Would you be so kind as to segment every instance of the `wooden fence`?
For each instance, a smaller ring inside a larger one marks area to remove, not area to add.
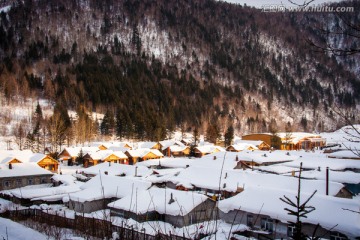
[[[63,228],[67,228],[79,231],[86,235],[95,237],[100,238],[108,238],[112,237],[112,233],[116,232],[121,240],[187,240],[190,238],[185,238],[185,236],[178,236],[169,234],[157,233],[156,236],[147,234],[143,231],[140,232],[133,229],[129,229],[121,226],[114,225],[109,221],[100,219],[92,218],[76,215],[74,219],[66,218],[65,212],[58,212],[55,214],[47,213],[42,210],[38,209],[24,209],[20,210],[5,211],[4,213],[0,213],[0,217],[8,218],[15,221],[23,221],[29,219],[33,220],[37,222],[44,223],[58,227]]]

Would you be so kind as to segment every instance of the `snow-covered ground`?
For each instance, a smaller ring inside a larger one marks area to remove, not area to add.
[[[48,240],[48,237],[45,235],[30,228],[26,227],[21,224],[12,221],[8,219],[0,218],[0,238],[3,239],[8,240],[6,239],[13,240],[36,239],[39,240]]]

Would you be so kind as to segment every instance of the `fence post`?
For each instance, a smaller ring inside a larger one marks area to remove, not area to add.
[[[131,236],[132,235],[131,239],[134,240],[134,229],[132,225],[131,234],[132,232]]]

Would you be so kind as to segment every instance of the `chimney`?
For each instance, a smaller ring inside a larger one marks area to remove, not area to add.
[[[12,169],[12,163],[9,163],[9,169]]]
[[[175,202],[175,200],[173,198],[173,193],[171,193],[169,202],[167,203],[170,204],[171,204]]]

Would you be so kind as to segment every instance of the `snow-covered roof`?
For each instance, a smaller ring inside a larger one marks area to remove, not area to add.
[[[291,167],[299,168],[301,161],[303,164],[303,168],[312,169],[318,169],[318,167],[324,170],[327,166],[332,170],[356,169],[360,169],[360,161],[356,160],[339,159],[333,158],[328,158],[326,154],[322,153],[321,151],[309,152],[303,151],[290,151],[290,155],[295,155],[300,157],[292,162],[281,163],[280,165]]]
[[[73,184],[67,186],[63,185],[56,187],[50,187],[30,188],[18,188],[6,191],[8,195],[10,195],[14,196],[18,198],[32,199],[37,198],[37,199],[45,197],[53,196],[60,196],[59,200],[60,198],[61,200],[64,195],[71,193],[77,192],[81,190],[79,186],[80,185]]]
[[[152,148],[157,144],[159,143],[157,142],[139,142],[138,145],[138,149],[143,148]]]
[[[258,151],[241,151],[243,152],[238,152],[237,154],[239,161],[252,161],[259,164],[270,163],[282,162],[293,161],[299,158],[299,156],[289,153],[291,152],[281,151],[274,151],[270,152]]]
[[[97,147],[68,147],[63,150],[66,150],[68,152],[71,157],[77,157],[79,154],[82,149],[83,155],[84,155],[88,153],[93,152],[99,151],[99,148]]]
[[[0,178],[5,177],[18,177],[23,176],[42,175],[53,175],[53,173],[47,170],[42,168],[38,165],[35,163],[21,163],[17,164],[12,164],[12,169],[9,169],[9,165],[7,164],[0,164]]]
[[[120,152],[125,152],[130,149],[126,147],[116,146],[111,146],[107,149],[110,150],[111,150],[115,152],[122,151]]]
[[[356,173],[351,171],[335,171],[329,170],[329,177],[330,181],[332,181],[342,183],[360,184],[360,173]],[[326,170],[327,169],[323,168],[319,170],[321,171],[316,170],[308,171],[303,171],[302,173],[302,177],[304,178],[313,179],[326,180]],[[298,173],[298,172],[294,173],[297,177]]]
[[[301,218],[302,221],[307,223],[318,224],[327,229],[332,229],[332,231],[338,231],[346,234],[346,235],[355,237],[360,235],[359,213],[358,213],[360,205],[359,201],[355,199],[351,199],[337,198],[316,193],[313,198],[307,204],[316,208],[313,212],[309,213],[306,218]],[[280,189],[276,189],[252,186],[247,188],[242,192],[233,197],[220,201],[218,206],[220,210],[226,213],[230,211],[239,209],[243,211],[270,216],[272,218],[277,219],[283,222],[290,221],[296,222],[296,220],[293,216],[286,214],[289,213],[283,209],[292,207],[279,200],[285,195],[294,201],[297,194],[297,190]],[[302,192],[301,197],[301,204],[312,194]]]
[[[17,159],[24,163],[25,162],[30,162],[37,163],[41,161],[42,160],[47,157],[47,155],[40,153],[32,153],[34,154],[24,155],[18,158]]]
[[[184,146],[175,145],[171,145],[173,146],[169,146],[171,152],[180,152],[185,150],[189,148],[190,147],[183,145]]]
[[[245,144],[243,143],[247,144],[251,144],[254,145],[258,147],[260,145],[264,143],[263,141],[259,140],[248,140],[236,139],[235,141],[234,139],[234,144]]]
[[[211,168],[195,166],[194,165],[180,172],[179,174],[168,179],[170,181],[177,185],[181,185],[187,188],[191,189],[195,186],[201,188],[215,190],[223,190],[231,192],[236,192],[238,188],[246,188],[250,186],[258,186],[277,189],[285,189],[292,190],[297,189],[298,183],[298,178],[272,174],[267,174],[256,172],[249,170],[245,171],[241,170],[223,170],[221,173],[221,168]],[[304,180],[302,182],[302,188],[303,192],[312,192],[317,189],[318,194],[326,194],[326,188],[325,190],[326,182],[323,180]],[[334,196],[344,187],[343,184],[330,181],[329,184],[329,194]]]
[[[108,207],[120,209],[127,211],[133,212],[137,214],[146,214],[144,213],[155,211],[161,214],[165,214],[175,216],[184,216],[190,212],[196,207],[200,204],[204,202],[208,199],[206,196],[192,192],[180,191],[172,189],[167,189],[161,188],[153,187],[146,191],[138,191],[136,196],[129,195],[121,199],[114,202],[108,204]],[[171,196],[175,202],[169,203]]]
[[[329,154],[328,156],[332,158],[338,158],[355,159],[360,159],[360,148],[357,149],[353,151],[347,150],[346,150],[334,152]]]
[[[131,146],[131,144],[127,142],[91,142],[90,144],[89,142],[89,147],[97,147],[104,146],[108,149],[111,148],[124,148],[129,149],[125,146]]]
[[[96,160],[103,160],[107,158],[112,155],[114,155],[120,159],[127,159],[128,157],[121,151],[104,150],[100,150],[96,152],[91,152],[87,154],[93,159]]]
[[[0,150],[0,163],[4,163],[4,164],[9,162],[14,159],[21,161],[20,159],[27,159],[29,155],[30,156],[34,154],[31,150]]]
[[[71,185],[75,184],[76,178],[74,176],[67,174],[54,174],[52,177],[52,179],[56,182],[60,182],[64,185]]]
[[[227,148],[232,147],[237,151],[242,151],[247,150],[258,149],[258,147],[256,145],[247,143],[239,143],[231,145]]]
[[[165,158],[149,160],[135,163],[138,166],[144,166],[148,167],[161,165],[162,167],[169,168],[185,168],[191,165],[195,162],[195,159],[184,158],[178,157],[180,158],[169,158],[165,157]]]
[[[215,152],[220,152],[218,151],[222,152],[226,150],[225,149],[219,146],[211,145],[205,145],[203,146],[199,146],[194,149],[196,149],[200,152],[204,154],[214,153]]]
[[[161,146],[161,150],[164,150],[169,147],[174,146],[185,146],[182,142],[175,140],[163,140],[165,141],[161,141],[159,142]]]
[[[72,200],[74,201],[83,202],[96,200],[104,198],[122,198],[128,195],[134,194],[138,191],[142,191],[147,189],[151,186],[150,182],[138,179],[132,179],[124,177],[110,176],[102,174],[91,179],[80,187],[82,190],[75,193],[69,194],[68,198],[64,197],[64,201]]]
[[[108,175],[113,176],[125,175],[128,176],[135,176],[135,171],[137,176],[145,176],[151,174],[151,170],[144,166],[138,166],[121,164],[115,163],[111,164],[107,163],[101,163],[94,166],[87,168],[86,168],[82,171],[86,174],[93,175],[97,175],[100,173],[104,174],[104,172],[108,172]]]
[[[150,153],[152,153],[157,156],[159,157],[163,157],[164,156],[160,151],[156,149],[144,148],[138,148],[140,149],[132,150],[127,150],[127,152],[131,155],[129,156],[136,157],[143,157]]]

